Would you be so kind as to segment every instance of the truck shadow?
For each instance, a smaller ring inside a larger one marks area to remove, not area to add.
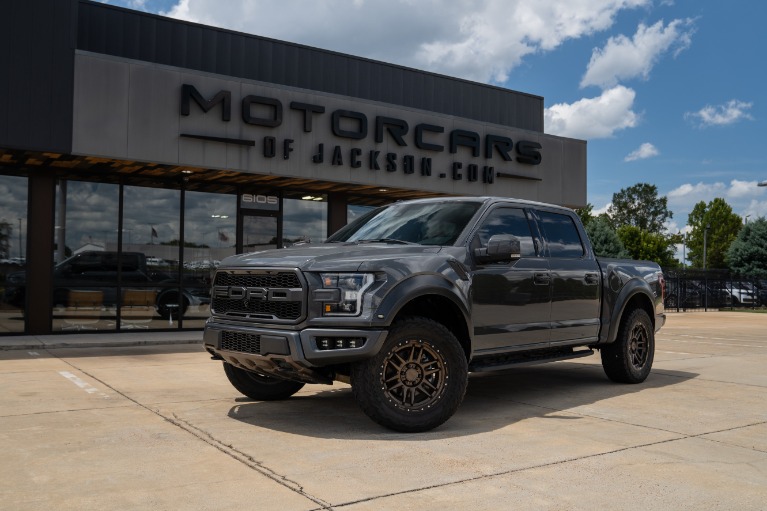
[[[259,402],[244,398],[238,399],[239,404],[230,410],[229,417],[257,427],[309,437],[366,440],[372,439],[423,440],[457,437],[491,432],[528,419],[543,417],[562,420],[579,420],[586,416],[577,408],[616,398],[621,399],[620,407],[625,407],[625,397],[635,393],[672,386],[697,377],[696,373],[676,371],[653,371],[644,383],[637,385],[616,384],[608,380],[599,364],[558,362],[491,373],[479,373],[470,375],[466,396],[456,414],[443,425],[430,432],[411,434],[393,432],[374,423],[359,409],[349,387],[331,388],[308,395],[300,393],[286,401],[274,402]],[[589,416],[599,416],[591,410]]]

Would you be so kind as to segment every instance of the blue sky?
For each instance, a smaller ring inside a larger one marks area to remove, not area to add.
[[[767,180],[767,67],[765,63],[767,2],[694,0],[316,0],[111,0],[107,3],[456,76],[544,96],[546,109],[545,132],[588,140],[588,200],[599,211],[605,209],[616,191],[640,182],[655,183],[661,195],[667,195],[674,216],[667,229],[671,232],[682,230],[695,203],[722,197],[743,217],[767,216],[767,187],[756,187],[759,181]]]

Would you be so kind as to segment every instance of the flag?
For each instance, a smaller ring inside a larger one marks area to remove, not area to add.
[[[158,236],[158,234],[155,228],[153,227],[151,227],[151,238],[157,238]]]
[[[228,242],[229,240],[229,239],[226,233],[222,231],[219,231],[219,240],[223,242]]]

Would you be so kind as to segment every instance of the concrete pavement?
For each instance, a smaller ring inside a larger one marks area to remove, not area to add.
[[[673,313],[658,337],[655,367],[647,382],[637,386],[612,384],[605,378],[597,356],[495,373],[472,375],[464,404],[452,419],[433,432],[412,435],[389,432],[373,423],[358,409],[347,385],[310,385],[284,402],[256,402],[240,396],[225,379],[221,366],[195,345],[145,345],[102,348],[15,349],[0,352],[0,453],[0,509],[131,509],[388,510],[608,509],[629,510],[758,510],[767,502],[767,350],[765,313]]]

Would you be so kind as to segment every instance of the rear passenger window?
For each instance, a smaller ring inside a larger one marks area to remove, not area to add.
[[[538,211],[538,215],[541,221],[543,233],[548,243],[549,256],[553,258],[579,258],[583,256],[585,252],[576,226],[570,216],[556,213],[542,211]]]
[[[524,211],[519,208],[497,208],[489,213],[487,217],[482,223],[477,235],[482,246],[486,246],[491,236],[500,234],[515,235],[520,241],[521,257],[535,257],[536,255],[531,229]]]

